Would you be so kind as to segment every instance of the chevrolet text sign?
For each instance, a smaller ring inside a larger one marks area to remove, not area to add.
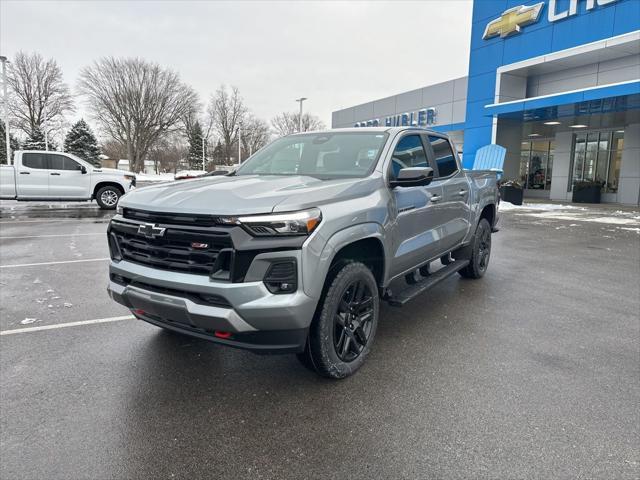
[[[498,36],[502,38],[518,33],[526,26],[535,23],[539,20],[541,12],[544,6],[544,2],[540,2],[529,6],[522,5],[505,10],[499,17],[489,22],[486,27],[483,36],[485,40]],[[599,6],[604,6],[616,2],[617,0],[569,0],[569,4],[567,9],[561,9],[558,5],[558,0],[549,0],[547,15],[548,22],[553,22],[573,16],[578,13],[578,1],[584,1],[586,4],[586,11],[588,12]]]

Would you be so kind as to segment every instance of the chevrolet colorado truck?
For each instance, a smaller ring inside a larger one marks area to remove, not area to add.
[[[358,370],[371,350],[379,318],[381,301],[400,306],[456,272],[466,278],[480,279],[487,270],[499,202],[496,171],[463,171],[453,143],[443,134],[414,127],[344,129],[288,135],[260,150],[228,176],[213,176],[138,189],[122,197],[107,232],[111,258],[108,291],[113,300],[130,308],[135,317],[168,330],[258,352],[296,353],[304,365],[329,378],[343,378]]]
[[[15,151],[13,165],[0,165],[0,199],[14,199],[20,201],[77,201],[96,200],[101,209],[115,209],[119,198],[130,190],[136,183],[135,175],[125,171],[105,168],[99,168],[69,153],[46,151]]]

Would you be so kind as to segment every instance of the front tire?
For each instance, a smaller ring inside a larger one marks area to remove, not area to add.
[[[106,186],[99,189],[96,194],[96,200],[101,209],[112,210],[116,208],[119,199],[123,193],[120,189],[114,186]]]
[[[491,227],[487,219],[482,218],[479,223],[476,230],[471,247],[471,256],[469,265],[463,269],[458,272],[462,277],[476,279],[483,277],[488,267],[491,250]]]
[[[332,279],[311,326],[306,351],[298,357],[307,368],[312,367],[319,374],[328,378],[339,379],[349,376],[361,367],[370,351],[378,324],[379,308],[379,301],[377,285],[371,270],[362,263],[355,262],[344,265]]]

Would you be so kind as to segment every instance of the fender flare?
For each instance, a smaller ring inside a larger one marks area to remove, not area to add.
[[[380,241],[384,254],[383,271],[382,278],[384,279],[388,267],[387,263],[389,258],[389,254],[386,247],[385,236],[387,235],[382,225],[374,222],[368,222],[350,226],[336,232],[327,240],[320,254],[317,258],[317,265],[310,265],[303,269],[304,278],[303,282],[305,293],[313,298],[319,299],[323,289],[330,266],[336,255],[342,248],[358,241],[370,238],[374,238]],[[322,278],[322,283],[317,280]]]

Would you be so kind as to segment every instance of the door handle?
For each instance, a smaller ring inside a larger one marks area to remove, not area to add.
[[[437,202],[441,200],[442,198],[443,197],[438,195],[434,195],[430,197],[430,201],[433,202]]]
[[[466,195],[467,191],[468,190],[465,190],[461,189],[458,193],[459,196],[463,196]]]
[[[26,171],[21,171],[20,174],[23,175],[28,175],[31,173]]]
[[[57,172],[54,172],[50,173],[50,175],[60,176],[61,174]]]

